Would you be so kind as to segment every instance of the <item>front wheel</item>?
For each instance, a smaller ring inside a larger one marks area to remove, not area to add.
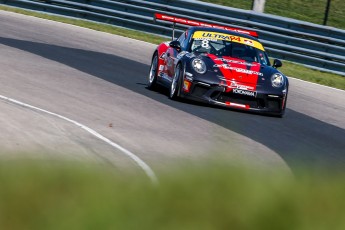
[[[181,64],[178,64],[176,68],[174,76],[171,83],[170,89],[170,93],[169,97],[174,100],[178,99],[179,95],[180,96],[181,87],[182,77],[183,79],[182,73],[183,73]]]
[[[149,73],[148,79],[148,83],[147,87],[150,89],[154,89],[157,85],[157,79],[158,61],[158,57],[157,53],[155,53],[152,59],[152,61]]]

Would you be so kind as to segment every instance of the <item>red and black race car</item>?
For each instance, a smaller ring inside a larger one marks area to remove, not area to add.
[[[177,40],[160,44],[153,54],[148,80],[148,88],[152,89],[159,85],[170,88],[170,98],[174,99],[181,97],[227,107],[276,115],[282,117],[285,111],[289,84],[286,76],[276,69],[282,66],[281,60],[275,59],[272,66],[263,46],[259,41],[257,32],[204,23],[162,14],[155,14],[155,19],[184,24],[191,25]]]

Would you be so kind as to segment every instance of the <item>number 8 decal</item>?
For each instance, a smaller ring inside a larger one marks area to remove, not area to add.
[[[202,45],[200,45],[204,48],[209,48],[209,40],[202,40]]]

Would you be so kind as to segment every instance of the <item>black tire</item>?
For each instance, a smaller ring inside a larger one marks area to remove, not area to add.
[[[176,100],[179,98],[181,89],[183,73],[183,70],[181,64],[178,64],[176,68],[174,77],[173,78],[171,83],[169,96],[171,100]]]
[[[157,81],[158,65],[158,57],[157,52],[156,52],[153,57],[152,60],[148,77],[148,82],[147,87],[150,89],[155,89],[157,85]]]

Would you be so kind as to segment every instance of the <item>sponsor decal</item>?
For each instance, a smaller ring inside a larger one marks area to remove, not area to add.
[[[244,44],[251,46],[254,46],[254,44],[252,40],[244,39]]]
[[[196,31],[193,35],[193,39],[198,40],[222,40],[234,42],[252,46],[263,51],[264,51],[264,49],[261,43],[257,41],[246,38],[241,37],[239,36],[231,35],[223,33],[214,32],[204,31]]]
[[[233,89],[238,87],[238,85],[236,81],[231,81],[229,87]]]
[[[233,70],[237,71],[236,72],[248,74],[254,75],[263,76],[263,73],[261,73],[256,71],[244,69],[240,68],[232,67],[229,69]]]
[[[184,80],[183,89],[185,92],[189,92],[190,90],[191,84],[192,83],[187,80]]]
[[[230,69],[231,66],[228,64],[214,64],[213,67],[215,68],[219,68]]]
[[[219,40],[236,41],[240,42],[241,41],[241,37],[232,35],[224,34],[224,33],[206,32],[201,32],[201,37],[197,37],[198,39],[202,39]],[[197,31],[196,33],[198,33]]]
[[[229,63],[240,64],[248,66],[253,66],[257,64],[254,64],[247,62],[235,60],[228,59],[222,58],[216,58],[215,61],[220,61]]]
[[[244,95],[247,96],[256,97],[257,93],[258,92],[251,91],[240,89],[233,89],[233,93],[236,94]]]
[[[240,73],[248,74],[253,75],[263,76],[263,73],[258,72],[256,71],[244,69],[243,68],[233,67],[228,64],[216,64],[212,67],[218,68],[222,68],[232,70],[237,72]]]
[[[240,90],[252,90],[250,91],[254,90],[254,87],[250,86],[241,85],[237,85],[237,87],[236,88]]]
[[[228,87],[228,88],[233,89],[246,90],[253,91],[255,88],[253,86],[245,85],[240,84],[233,80],[229,81],[231,82],[227,81],[225,82],[229,82]]]
[[[164,65],[160,65],[159,67],[159,71],[163,71],[164,69]]]

